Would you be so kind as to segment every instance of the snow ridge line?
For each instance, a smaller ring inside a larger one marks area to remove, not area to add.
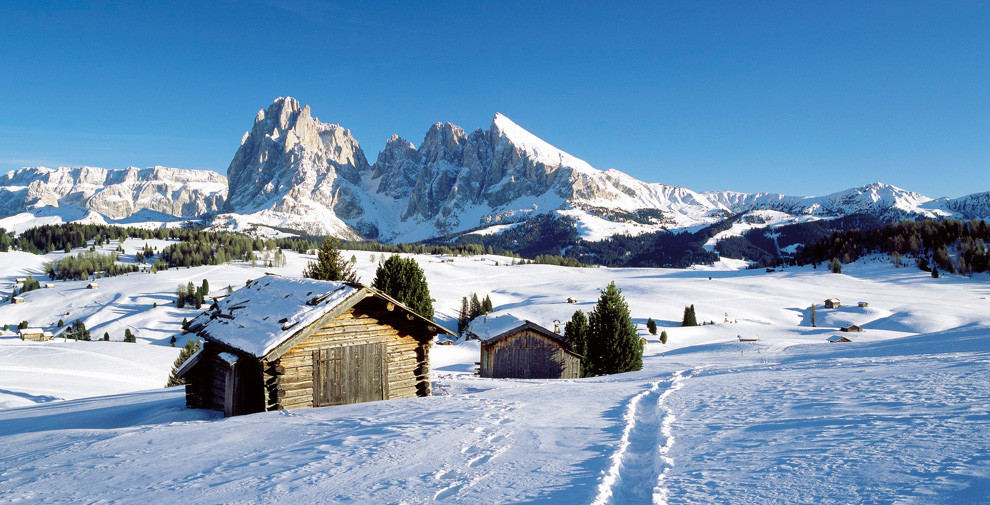
[[[623,415],[624,427],[617,449],[610,458],[611,463],[602,478],[592,505],[606,505],[611,503],[637,501],[666,504],[667,490],[661,485],[674,462],[666,455],[673,443],[672,426],[674,418],[670,409],[664,408],[662,415],[663,402],[671,393],[682,387],[683,371],[678,371],[669,378],[652,383],[650,387],[629,400]],[[657,398],[641,406],[645,399],[652,396]],[[663,384],[669,385],[666,390],[659,392]],[[652,496],[645,494],[647,489],[652,491]]]

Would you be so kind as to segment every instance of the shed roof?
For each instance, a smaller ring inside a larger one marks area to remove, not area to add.
[[[527,329],[533,330],[559,342],[566,348],[570,344],[564,337],[546,328],[531,321],[518,318],[510,314],[505,314],[494,317],[483,316],[475,319],[468,328],[468,332],[474,335],[484,343],[489,344]]]
[[[375,289],[357,284],[267,275],[235,291],[225,298],[214,303],[211,308],[191,321],[188,328],[208,340],[221,343],[256,357],[271,357],[282,354],[287,348],[279,348],[325,317],[335,317],[365,298],[372,296],[383,299],[425,323],[437,333],[453,334],[441,326],[420,316],[399,302]]]
[[[44,334],[43,328],[30,327],[28,328],[23,328],[18,331],[20,335],[39,334]]]
[[[835,335],[828,337],[827,341],[832,342],[849,341],[851,340],[847,337],[838,335]]]

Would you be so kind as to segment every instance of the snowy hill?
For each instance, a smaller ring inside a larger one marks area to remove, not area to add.
[[[102,279],[98,291],[80,289],[83,282],[56,282],[56,287],[27,293],[25,304],[0,304],[0,320],[50,324],[62,310],[117,339],[125,327],[136,328],[140,341],[23,343],[10,335],[0,338],[0,471],[0,495],[12,501],[60,503],[92,500],[119,502],[174,500],[192,503],[238,502],[477,503],[985,503],[990,496],[990,431],[984,421],[990,417],[988,278],[930,277],[927,273],[871,260],[845,265],[841,275],[800,267],[777,272],[607,268],[579,269],[539,265],[508,265],[507,258],[414,256],[426,272],[441,324],[454,321],[462,295],[490,294],[498,314],[511,314],[549,327],[578,309],[592,311],[601,287],[613,280],[622,289],[640,333],[649,338],[641,371],[604,377],[557,381],[482,379],[471,373],[480,351],[476,341],[434,346],[430,353],[435,397],[266,413],[223,419],[213,412],[184,409],[183,388],[159,389],[176,353],[166,339],[193,310],[168,307],[177,284],[207,278],[218,293],[270,271],[241,263]],[[38,272],[47,257],[0,252],[0,281]],[[848,343],[830,344],[825,339],[850,322],[866,328]],[[869,301],[869,308],[821,309],[825,297]],[[699,319],[716,323],[687,329],[679,326],[682,309],[694,303]],[[374,274],[372,253],[356,251],[358,273],[366,283]],[[289,265],[275,272],[296,275],[311,257],[288,252]],[[644,330],[649,316],[671,337],[665,346]],[[818,327],[810,325],[808,306],[818,303]],[[126,240],[127,256],[143,246],[142,240]],[[739,343],[736,335],[760,335],[759,343]]]

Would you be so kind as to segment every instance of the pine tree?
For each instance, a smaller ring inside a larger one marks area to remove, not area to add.
[[[469,303],[467,297],[462,297],[462,302],[458,320],[458,335],[463,335],[468,326],[470,319],[470,312]]]
[[[107,332],[105,332],[102,339],[104,341],[108,341],[110,340],[109,333]]]
[[[602,292],[597,305],[588,317],[588,345],[589,371],[591,375],[602,375],[637,370],[641,370],[643,348],[634,324],[629,314],[628,306],[616,285],[612,281]]]
[[[488,314],[494,312],[493,305],[489,295],[486,296],[482,303],[483,307],[483,313]]]
[[[378,266],[372,286],[377,289],[394,298],[425,318],[432,319],[434,314],[434,310],[428,284],[424,272],[414,258],[403,258],[398,255],[392,255]]]
[[[569,341],[571,347],[571,351],[582,356],[581,367],[581,377],[588,376],[590,361],[588,355],[588,321],[583,311],[577,310],[572,316],[571,320],[565,323],[564,337]]]
[[[653,318],[648,318],[646,325],[648,330],[651,335],[656,335],[657,333],[657,327],[655,321],[651,319]]]
[[[693,326],[698,326],[694,305],[692,305],[685,307],[684,312],[682,323],[682,327]]]
[[[64,326],[64,323],[63,319],[60,318],[58,322],[57,323],[57,328],[60,328]]]
[[[326,237],[317,252],[317,260],[309,263],[304,270],[303,276],[312,279],[358,283],[357,273],[353,270],[354,264],[345,260],[338,248],[338,240],[333,237]]]
[[[938,278],[939,276],[939,272],[937,266],[933,266],[931,272],[932,279],[933,278]]]
[[[482,305],[476,293],[473,293],[470,302],[470,318],[473,319],[477,317],[482,314]]]
[[[668,339],[668,336],[666,331],[662,331],[660,335],[660,341],[662,344],[666,344]]]
[[[126,328],[124,334],[124,342],[132,343],[136,343],[136,337],[129,328]]]
[[[167,382],[166,387],[170,387],[184,384],[186,383],[184,379],[177,376],[177,373],[186,360],[201,349],[201,342],[197,339],[190,339],[180,351],[179,355],[174,362]]]

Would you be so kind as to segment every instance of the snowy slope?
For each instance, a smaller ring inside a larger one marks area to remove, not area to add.
[[[642,371],[606,377],[563,381],[484,380],[470,374],[479,351],[476,341],[432,348],[431,354],[435,397],[269,413],[220,420],[214,413],[184,409],[182,388],[156,389],[176,350],[160,345],[112,342],[24,343],[0,337],[0,428],[0,495],[10,500],[61,503],[99,498],[109,503],[168,500],[190,502],[519,503],[985,503],[990,496],[990,315],[990,283],[986,277],[932,279],[923,272],[871,261],[845,265],[843,275],[802,268],[777,272],[583,268],[507,264],[505,257],[416,257],[428,276],[440,323],[454,319],[462,296],[490,294],[498,314],[511,314],[549,327],[578,309],[591,310],[602,286],[613,279],[622,290],[642,335],[650,316],[670,335],[665,347],[649,336]],[[128,276],[100,281],[103,294],[72,292],[73,312],[110,315],[161,331],[177,326],[175,309],[151,308],[145,298],[170,298],[178,282],[209,277],[213,288],[258,277],[263,269],[232,265]],[[27,304],[0,306],[0,320],[43,319],[51,290],[40,290]],[[2,277],[9,280],[39,267],[34,255],[4,253]],[[867,328],[846,344],[827,344],[824,340],[850,321]],[[678,327],[682,308],[694,303],[699,319],[717,323],[693,328]],[[868,308],[821,309],[825,297],[871,302]],[[376,266],[371,253],[354,252],[361,277],[369,282]],[[285,273],[298,272],[309,258],[290,253]],[[818,303],[818,327],[812,327],[807,309]],[[735,336],[756,334],[759,343],[739,343]],[[97,373],[133,378],[130,384]],[[125,247],[140,248],[140,241],[127,240]],[[57,283],[66,295],[72,283]],[[23,374],[8,367],[39,370]]]

